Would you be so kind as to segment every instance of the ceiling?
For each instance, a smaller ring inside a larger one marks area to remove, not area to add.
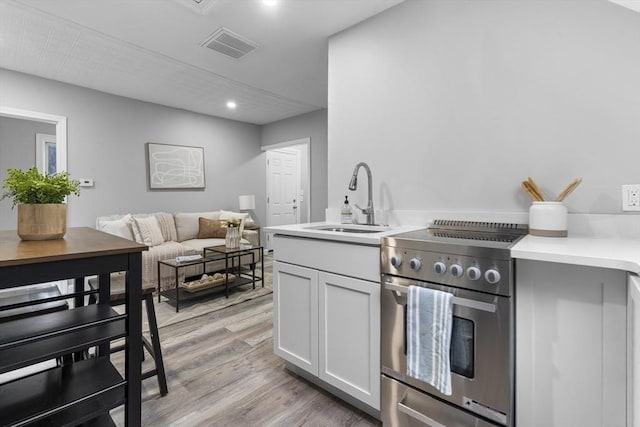
[[[0,67],[118,95],[210,115],[257,124],[264,124],[327,107],[327,38],[404,0],[276,0],[275,6],[257,0],[0,0]],[[221,26],[256,44],[257,48],[238,60],[201,46]],[[225,106],[230,99],[238,106],[232,111]]]

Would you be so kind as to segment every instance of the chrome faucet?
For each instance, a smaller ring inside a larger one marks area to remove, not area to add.
[[[366,208],[362,208],[356,204],[355,205],[356,208],[362,211],[362,212],[366,217],[366,225],[374,225],[374,210],[372,198],[372,178],[371,171],[368,165],[363,162],[361,162],[356,165],[348,187],[350,191],[355,191],[357,188],[357,177],[360,167],[362,167],[366,170],[368,183],[368,202]]]

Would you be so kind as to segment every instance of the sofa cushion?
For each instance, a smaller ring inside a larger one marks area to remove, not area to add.
[[[242,234],[244,230],[244,225],[252,225],[253,221],[251,217],[248,213],[242,213],[222,210],[220,212],[220,220],[226,220],[234,218],[239,218],[242,220],[240,224],[240,234]]]
[[[212,220],[200,217],[199,220],[199,230],[197,238],[199,239],[212,238],[224,238],[226,234],[226,229],[222,227],[221,220]]]
[[[143,214],[132,214],[131,217],[131,223],[132,231],[134,236],[134,240],[139,243],[143,243],[143,239],[140,233],[140,231],[135,221],[136,218],[147,218],[155,215],[152,213],[145,213]]]
[[[212,238],[200,239],[196,238],[181,242],[185,247],[202,255],[204,247],[220,246],[225,244],[225,238]]]
[[[199,230],[199,218],[202,217],[208,219],[216,220],[220,219],[220,211],[211,211],[209,212],[181,213],[176,213],[174,216],[177,234],[177,241],[181,242],[188,240],[197,238]]]
[[[134,227],[137,227],[141,240],[138,242],[151,246],[156,246],[163,243],[164,239],[157,220],[155,216],[150,216],[146,217],[134,217]]]
[[[192,239],[181,242],[184,246],[188,248],[201,254],[203,253],[203,249],[206,247],[220,246],[225,245],[225,238],[208,238],[206,239]],[[249,244],[250,242],[244,238],[239,241],[244,244]]]
[[[161,230],[163,237],[164,241],[177,241],[177,235],[174,217],[173,214],[169,213],[160,212],[155,214],[157,220]]]
[[[246,226],[255,226],[255,222],[251,216],[248,212],[236,212],[232,211],[220,210],[221,219],[226,219],[230,217],[237,217],[241,218],[245,220],[244,222]]]
[[[101,231],[114,235],[128,239],[133,241],[134,237],[132,227],[132,218],[130,214],[127,214],[118,218],[111,219],[101,218],[97,219],[96,228]]]

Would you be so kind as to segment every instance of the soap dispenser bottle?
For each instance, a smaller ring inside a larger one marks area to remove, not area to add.
[[[348,200],[348,196],[345,195],[345,200],[341,210],[341,223],[344,224],[351,224],[352,222],[352,209],[350,205]]]

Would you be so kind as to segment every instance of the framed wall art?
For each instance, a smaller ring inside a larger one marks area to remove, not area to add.
[[[204,161],[204,147],[199,147],[152,143],[146,143],[148,175],[148,184],[150,189],[205,189]]]

